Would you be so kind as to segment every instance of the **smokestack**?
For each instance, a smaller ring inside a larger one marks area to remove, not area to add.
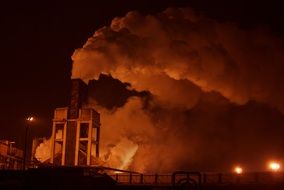
[[[80,79],[72,79],[71,82],[71,93],[69,109],[68,116],[69,119],[74,119],[78,118],[79,110],[82,106],[82,104],[86,102],[87,98],[87,85]]]
[[[71,92],[70,103],[68,111],[68,118],[66,136],[66,150],[65,154],[66,154],[65,160],[65,164],[70,166],[74,165],[75,161],[76,153],[75,153],[76,148],[77,128],[77,120],[73,120],[78,118],[79,116],[79,110],[82,106],[83,103],[86,99],[87,85],[80,79],[72,79],[71,82]]]

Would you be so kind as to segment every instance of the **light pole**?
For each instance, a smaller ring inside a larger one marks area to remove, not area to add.
[[[35,118],[31,116],[26,119],[27,120],[27,124],[25,128],[25,140],[24,149],[24,153],[23,157],[24,155],[23,162],[23,170],[27,169],[26,168],[26,161],[27,147],[27,140],[29,125],[34,119]]]

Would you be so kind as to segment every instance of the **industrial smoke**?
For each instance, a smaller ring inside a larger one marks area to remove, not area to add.
[[[97,30],[87,41],[83,47],[76,50],[72,57],[73,61],[72,78],[80,78],[86,81],[93,79],[98,79],[101,73],[109,74],[114,78],[131,85],[126,88],[141,91],[148,91],[151,95],[150,100],[142,97],[129,97],[127,102],[123,106],[106,109],[99,106],[95,99],[89,101],[102,115],[102,148],[106,153],[106,159],[112,167],[120,167],[124,161],[124,157],[130,153],[132,161],[127,168],[139,171],[170,171],[178,169],[202,169],[206,170],[225,169],[234,162],[245,161],[254,170],[253,159],[280,156],[280,149],[283,145],[279,131],[283,125],[284,102],[282,98],[284,94],[284,90],[282,86],[284,66],[283,39],[279,37],[274,37],[270,31],[259,28],[243,29],[232,23],[222,23],[204,16],[188,8],[171,8],[155,15],[142,15],[138,12],[134,11],[128,13],[123,17],[113,19],[110,25]]]
[[[264,159],[284,156],[281,151],[284,147],[284,143],[281,139],[281,131],[284,125],[283,77],[284,69],[283,38],[274,36],[272,31],[262,28],[242,28],[236,24],[227,22],[219,22],[194,11],[189,8],[168,8],[163,12],[153,15],[143,15],[136,11],[129,12],[124,17],[114,18],[109,26],[101,27],[87,41],[83,47],[76,50],[72,57],[73,63],[72,78],[80,78],[87,82],[94,79],[98,80],[102,73],[129,85],[125,87],[127,91],[147,92],[145,96],[129,96],[123,105],[108,107],[104,107],[99,100],[91,96],[87,106],[95,108],[102,116],[101,146],[101,158],[106,165],[122,169],[129,169],[144,172],[166,172],[180,169],[199,170],[222,170],[231,169],[231,164],[239,163],[254,171]],[[112,96],[117,96],[115,91]]]

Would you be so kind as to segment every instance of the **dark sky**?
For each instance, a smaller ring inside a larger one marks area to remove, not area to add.
[[[68,105],[69,89],[71,70],[71,56],[76,48],[80,48],[93,33],[99,28],[105,25],[109,25],[113,17],[125,15],[129,10],[137,10],[145,14],[159,12],[170,6],[178,7],[181,6],[189,6],[203,13],[220,21],[232,21],[237,23],[243,27],[256,27],[260,26],[272,29],[276,35],[283,36],[284,28],[282,11],[279,1],[236,1],[218,0],[220,1],[204,0],[195,1],[187,0],[125,0],[101,1],[97,0],[89,1],[52,1],[48,0],[36,1],[27,0],[25,1],[16,0],[12,1],[1,1],[0,19],[1,27],[0,33],[1,41],[1,73],[0,78],[1,94],[0,103],[1,107],[0,114],[0,139],[16,140],[20,147],[23,142],[25,119],[29,114],[33,114],[39,119],[32,125],[32,134],[40,136],[49,135],[51,130],[51,121],[54,108]]]

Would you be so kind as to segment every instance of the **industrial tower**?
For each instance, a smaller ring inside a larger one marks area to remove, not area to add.
[[[51,141],[51,156],[50,163],[55,165],[62,166],[85,166],[94,165],[99,155],[100,119],[100,114],[93,109],[89,108],[84,108],[81,106],[87,103],[88,91],[88,87],[82,80],[78,79],[72,79],[71,95],[71,99],[69,107],[60,108],[56,108],[54,112]]]

